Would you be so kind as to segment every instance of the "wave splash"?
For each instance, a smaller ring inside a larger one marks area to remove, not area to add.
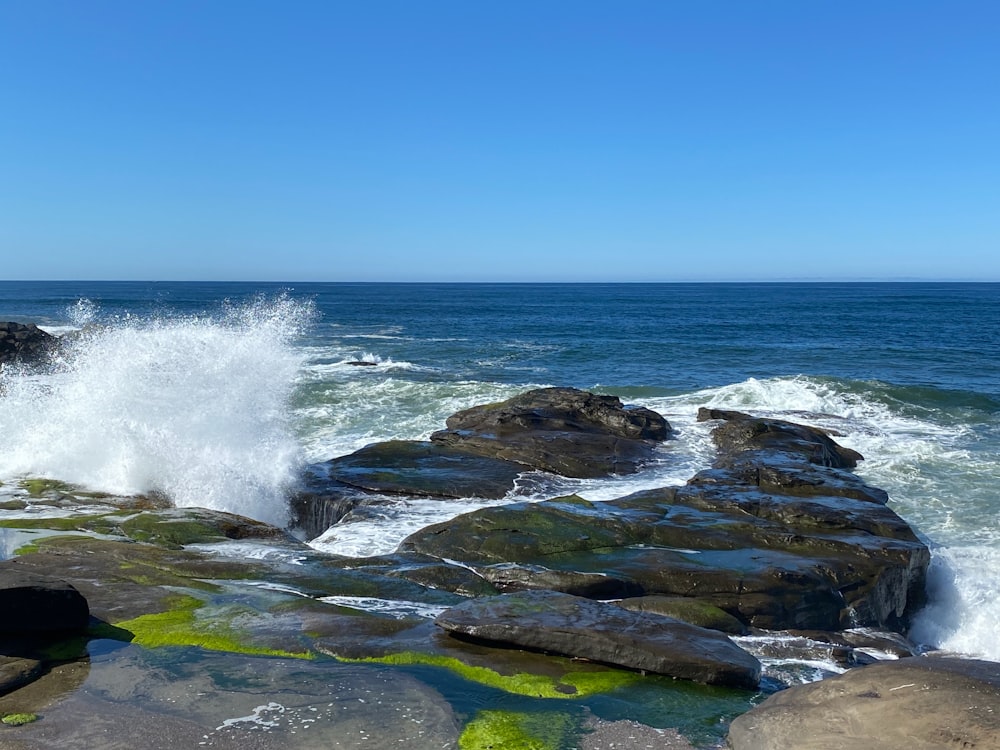
[[[1000,428],[995,401],[978,395],[875,382],[801,376],[747,381],[671,399],[675,402],[768,413],[793,421],[797,419],[838,431],[837,441],[866,455],[856,472],[868,482],[889,492],[891,505],[927,542],[933,555],[928,581],[929,604],[915,616],[910,636],[918,644],[1000,661],[1000,651],[995,634],[995,624],[1000,618],[1000,603],[995,594],[1000,588],[1000,526],[997,522],[996,486],[1000,477]]]
[[[48,477],[115,494],[164,493],[178,506],[196,506],[238,513],[281,526],[287,522],[286,497],[300,466],[299,448],[288,417],[288,404],[303,358],[294,341],[314,316],[311,305],[279,297],[224,307],[218,315],[165,319],[124,316],[107,325],[83,330],[67,342],[52,372],[41,375],[8,369],[0,378],[0,478],[23,476]],[[95,317],[92,303],[83,302],[73,312],[80,323]]]

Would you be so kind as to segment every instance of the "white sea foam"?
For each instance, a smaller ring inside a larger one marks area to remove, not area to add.
[[[50,477],[113,493],[164,492],[179,506],[197,506],[236,512],[280,525],[286,521],[285,491],[295,478],[300,453],[288,420],[287,405],[302,358],[291,342],[310,314],[309,307],[281,297],[228,308],[216,317],[144,320],[125,317],[113,325],[91,330],[70,345],[54,373],[38,377],[8,369],[0,386],[0,477],[31,476]]]
[[[1000,617],[1000,549],[976,546],[972,547],[948,547],[935,550],[929,574],[928,589],[930,603],[917,617],[910,634],[917,642],[943,649],[1000,662],[1000,642],[995,634]]]
[[[679,401],[700,401],[702,405],[764,413],[838,430],[837,442],[861,452],[866,458],[855,471],[868,482],[890,493],[890,505],[932,546],[932,565],[929,574],[929,605],[917,615],[910,637],[921,645],[1000,660],[1000,650],[994,629],[1000,617],[1000,524],[997,517],[997,488],[1000,484],[1000,454],[994,442],[982,439],[974,427],[919,404],[897,403],[874,390],[845,389],[833,381],[799,377],[748,381],[681,397]]]
[[[438,606],[402,600],[391,600],[369,597],[339,596],[320,597],[320,601],[335,605],[384,615],[399,619],[418,617],[432,619],[446,610],[448,606]]]

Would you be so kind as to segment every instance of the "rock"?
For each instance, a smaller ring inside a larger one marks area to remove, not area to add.
[[[646,612],[673,618],[693,625],[734,635],[746,635],[750,631],[743,623],[720,608],[691,597],[682,597],[654,595],[637,597],[625,598],[618,602],[619,606],[631,611]]]
[[[479,641],[507,644],[531,650],[550,652],[622,667],[719,685],[754,688],[760,679],[760,662],[719,633],[661,616],[630,612],[610,604],[554,592],[531,591],[473,600],[447,610],[436,618],[435,624],[451,633]]]
[[[51,350],[58,339],[42,330],[34,324],[23,324],[15,322],[0,322],[0,363],[15,361],[27,363],[36,363],[43,359]]]
[[[837,630],[863,626],[903,630],[911,613],[922,604],[929,552],[910,527],[884,504],[885,495],[846,470],[825,463],[849,461],[850,454],[818,431],[769,419],[763,449],[752,436],[741,453],[729,442],[713,468],[697,474],[686,486],[645,491],[611,501],[593,503],[574,497],[484,509],[423,529],[404,540],[399,549],[474,565],[512,563],[568,572],[604,574],[644,594],[689,597],[722,609],[745,625],[769,629]]]
[[[387,496],[441,498],[478,497],[492,499],[502,498],[515,490],[515,481],[526,469],[519,464],[492,458],[470,455],[441,444],[424,441],[388,441],[367,446],[351,454],[312,466],[303,478],[301,489],[290,498],[291,527],[309,539],[314,538],[360,509],[385,503]]]
[[[0,654],[0,695],[6,694],[38,678],[44,672],[44,665],[42,661],[34,658],[19,656],[11,656],[4,654]]]
[[[597,572],[563,571],[550,569],[539,565],[527,565],[512,563],[501,563],[494,565],[475,567],[476,572],[501,592],[507,592],[529,590],[544,590],[555,591],[593,599],[614,599],[636,595],[641,591],[637,583]]]
[[[852,669],[842,675],[806,685],[795,686],[771,696],[758,707],[732,721],[727,743],[731,750],[859,750],[928,750],[952,747],[991,749],[1000,748],[1000,664],[952,657],[911,657]]]
[[[33,635],[74,632],[82,632],[88,628],[90,614],[87,601],[73,586],[66,582],[19,571],[7,564],[0,564],[0,611],[3,615],[0,619],[0,635],[29,634]]]
[[[839,445],[822,429],[793,423],[782,420],[755,417],[739,412],[700,408],[698,414],[698,420],[721,419],[726,423],[713,431],[713,438],[723,454],[737,453],[753,449],[779,448],[784,451],[805,457],[812,463],[835,468],[854,468],[863,457],[857,452]]]
[[[374,493],[450,498],[473,497],[500,499],[513,490],[515,480],[525,467],[510,461],[474,456],[441,444],[417,441],[388,441],[367,446],[350,455],[333,459],[326,464],[329,478],[339,483]]]
[[[571,388],[545,388],[527,392],[501,403],[475,407],[455,414],[446,421],[447,429],[432,434],[431,440],[467,453],[512,461],[531,468],[570,477],[595,477],[635,472],[640,464],[651,459],[656,445],[668,437],[670,426],[662,416],[646,408],[625,408],[617,397],[597,395]]]

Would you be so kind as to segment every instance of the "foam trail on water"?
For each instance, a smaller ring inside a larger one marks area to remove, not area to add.
[[[279,525],[287,521],[285,497],[299,466],[299,450],[288,421],[288,403],[302,359],[292,342],[312,315],[310,306],[281,297],[225,308],[219,315],[168,319],[121,318],[113,325],[90,330],[68,345],[53,374],[38,375],[9,369],[0,385],[0,478],[41,475],[120,495],[161,491],[179,506],[198,506],[238,513]],[[93,307],[83,302],[81,322],[93,317]]]

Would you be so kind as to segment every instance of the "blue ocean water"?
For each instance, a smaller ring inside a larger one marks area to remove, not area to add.
[[[0,320],[33,321],[58,334],[90,326],[55,373],[4,371],[0,387],[0,481],[42,475],[116,492],[161,490],[182,505],[216,507],[280,523],[284,517],[283,500],[302,466],[349,452],[375,440],[424,438],[456,410],[545,385],[569,385],[612,394],[665,413],[678,433],[657,464],[635,476],[588,482],[568,481],[535,488],[538,494],[573,490],[599,501],[644,487],[683,482],[711,459],[709,432],[693,418],[699,406],[710,405],[778,415],[837,429],[843,442],[867,456],[858,473],[890,493],[892,506],[933,546],[931,602],[912,632],[921,643],[1000,660],[994,630],[1000,610],[1000,285],[907,283],[721,284],[453,284],[50,282],[0,282]],[[351,555],[390,551],[409,531],[483,503],[472,498],[452,504],[411,502],[374,520],[338,526],[313,542],[317,548]]]

